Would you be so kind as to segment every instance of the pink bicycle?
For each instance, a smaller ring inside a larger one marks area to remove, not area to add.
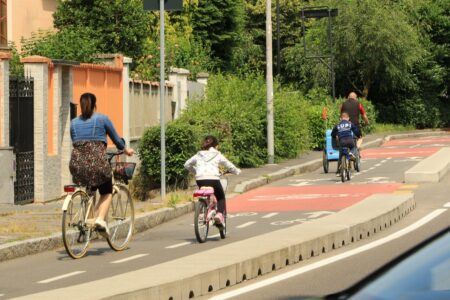
[[[219,229],[220,236],[223,240],[226,236],[226,212],[224,212],[224,220],[223,224],[218,224],[214,221],[214,217],[217,211],[217,200],[214,194],[214,189],[211,187],[203,187],[197,190],[193,193],[194,198],[198,198],[195,208],[194,221],[195,232],[196,238],[199,243],[204,243],[207,239],[210,226],[215,226]]]

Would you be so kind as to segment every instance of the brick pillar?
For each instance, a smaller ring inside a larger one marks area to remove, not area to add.
[[[11,58],[11,52],[0,52],[0,147],[5,147],[9,146],[9,61]]]
[[[208,77],[209,79],[209,74],[207,73],[198,73],[197,76],[197,82],[202,84],[207,85]]]
[[[169,75],[169,81],[173,86],[173,98],[176,103],[176,107],[174,117],[175,119],[179,117],[182,111],[186,106],[186,100],[188,96],[187,79],[190,73],[188,70],[180,68],[171,68]]]
[[[39,56],[29,56],[20,60],[24,63],[25,73],[34,79],[34,187],[35,201],[40,202],[51,199],[48,194],[48,190],[52,183],[47,182],[48,173],[47,162],[48,144],[47,146],[48,136],[48,132],[47,128],[48,124],[48,71],[51,60],[47,58]]]
[[[122,81],[123,91],[123,136],[129,148],[130,144],[130,138],[131,134],[130,129],[130,90],[129,88],[130,84],[130,80],[129,76],[130,68],[132,61],[132,59],[124,56],[123,61]]]
[[[61,159],[61,193],[63,190],[63,185],[72,183],[72,177],[69,170],[69,165],[72,148],[72,144],[70,134],[70,103],[73,102],[73,75],[71,66],[63,66],[62,69],[62,87],[61,98],[60,115],[61,129],[59,137],[59,143]]]

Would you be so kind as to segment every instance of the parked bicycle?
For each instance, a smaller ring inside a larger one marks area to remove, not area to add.
[[[96,230],[95,222],[96,214],[96,192],[93,192],[90,187],[86,186],[72,185],[66,185],[63,190],[68,193],[63,204],[62,233],[63,243],[68,254],[75,259],[81,258],[85,255]],[[113,189],[112,202],[108,212],[107,220],[110,231],[107,242],[112,249],[116,251],[124,250],[128,245],[132,237],[134,229],[134,207],[128,187],[128,180],[132,178],[136,163],[113,161],[111,160],[124,152],[116,152],[114,153],[108,153],[108,160],[112,167],[113,173]]]
[[[218,224],[214,221],[214,217],[217,211],[217,200],[214,194],[214,189],[211,187],[202,187],[194,191],[193,197],[199,199],[195,204],[194,225],[196,238],[199,243],[204,243],[207,239],[210,227],[215,226],[218,228],[221,239],[224,239],[226,236],[226,218],[227,220],[226,208],[223,214],[224,218],[224,223]],[[221,182],[225,193],[227,185],[227,180],[222,177]]]

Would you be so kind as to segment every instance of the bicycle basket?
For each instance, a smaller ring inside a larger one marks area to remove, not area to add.
[[[113,173],[115,179],[124,180],[128,180],[132,179],[136,164],[137,163],[129,162],[117,162],[110,164],[112,165]]]

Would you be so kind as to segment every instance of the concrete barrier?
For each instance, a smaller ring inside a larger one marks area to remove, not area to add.
[[[370,236],[389,227],[407,215],[415,207],[414,194],[379,194],[373,195],[360,202],[333,215],[302,224],[261,235],[153,266],[111,277],[64,288],[56,289],[22,297],[16,299],[61,299],[70,295],[73,299],[148,299],[175,300],[196,297],[244,281],[318,255]],[[220,257],[221,259],[208,259],[211,257]]]
[[[437,152],[421,161],[411,168],[404,173],[404,179],[405,183],[417,183],[438,182],[446,175],[450,168],[450,148],[442,148]]]

